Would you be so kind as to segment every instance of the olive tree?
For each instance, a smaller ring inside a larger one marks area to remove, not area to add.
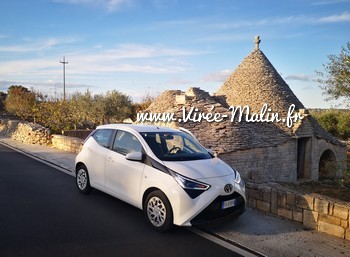
[[[6,101],[7,94],[3,92],[0,92],[0,113],[4,113],[5,111],[5,99]]]
[[[345,99],[346,104],[350,102],[350,42],[348,42],[346,47],[342,47],[340,54],[336,55],[328,55],[329,62],[323,65],[325,71],[315,71],[319,76],[318,82],[322,84],[321,87],[327,96],[326,100],[337,100],[341,98]]]
[[[23,119],[28,119],[32,117],[32,109],[34,106],[36,101],[36,97],[35,93],[20,85],[13,85],[8,88],[8,94],[5,101],[5,107],[7,112],[11,114],[15,115]]]
[[[106,120],[107,123],[114,122],[121,122],[125,119],[131,117],[133,112],[133,108],[132,101],[130,97],[116,90],[111,90],[113,91],[108,91],[105,96],[104,105],[104,112]]]

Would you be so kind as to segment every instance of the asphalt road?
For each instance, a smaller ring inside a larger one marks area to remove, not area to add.
[[[96,190],[87,196],[79,193],[76,188],[74,178],[58,171],[55,169],[12,150],[0,144],[0,257],[11,256],[111,256],[178,256],[185,257],[206,256],[215,257],[236,256],[240,255],[195,234],[184,228],[178,227],[168,233],[160,233],[155,231],[146,223],[142,211],[125,203]]]

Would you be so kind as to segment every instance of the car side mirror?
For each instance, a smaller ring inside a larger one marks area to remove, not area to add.
[[[140,152],[130,152],[132,153],[128,153],[125,157],[127,160],[134,161],[142,161],[143,159],[143,154]]]

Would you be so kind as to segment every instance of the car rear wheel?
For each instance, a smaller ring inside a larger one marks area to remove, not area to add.
[[[87,168],[83,165],[82,165],[77,169],[76,176],[76,184],[78,189],[80,193],[87,194],[91,192],[92,188],[90,184],[89,176],[88,173]]]
[[[146,218],[148,222],[152,225],[155,230],[162,232],[167,231],[173,227],[173,214],[171,206],[169,201],[165,195],[161,191],[157,190],[150,193],[147,197],[145,201],[144,208]]]

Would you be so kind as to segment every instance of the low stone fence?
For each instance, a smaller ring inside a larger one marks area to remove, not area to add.
[[[350,203],[335,199],[326,197],[316,194],[304,194],[286,188],[276,183],[268,183],[260,184],[248,182],[246,183],[247,188],[248,206],[259,210],[260,211],[288,219],[302,224],[306,227],[312,229],[342,238],[350,241],[349,217],[350,215]]]
[[[5,136],[27,144],[35,144],[52,146],[52,147],[66,151],[78,153],[82,146],[83,140],[75,137],[71,137],[60,135],[51,135],[50,130],[37,124],[32,123],[23,121],[16,120],[0,119],[0,136]]]
[[[64,136],[79,138],[85,140],[89,135],[92,131],[93,130],[66,130],[68,131],[64,131]]]
[[[50,145],[51,143],[51,131],[48,129],[37,124],[22,121],[14,120],[0,119],[0,135],[7,136],[12,138],[18,141],[29,144]]]
[[[81,139],[74,137],[69,137],[61,135],[53,135],[52,138],[52,146],[58,149],[71,152],[78,153],[79,153],[82,147],[83,139]]]

